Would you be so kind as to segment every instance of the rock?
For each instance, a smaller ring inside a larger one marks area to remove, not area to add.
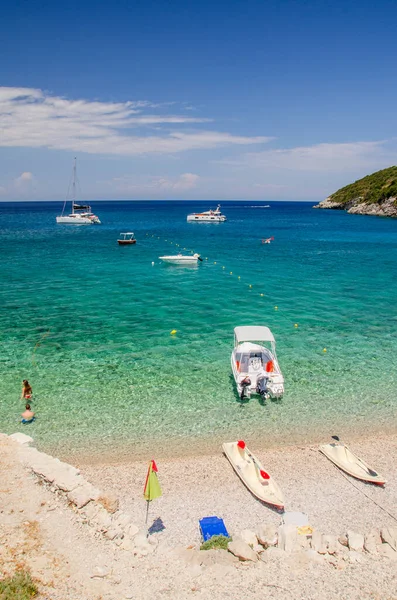
[[[136,553],[143,556],[148,554],[154,552],[155,548],[149,543],[145,533],[140,533],[136,534],[134,538],[134,542]]]
[[[357,563],[362,562],[363,558],[362,557],[361,550],[360,552],[353,550],[352,549],[349,553],[348,559],[350,563]]]
[[[297,546],[301,549],[303,550],[310,549],[310,542],[309,538],[305,535],[302,535],[298,534],[297,537]]]
[[[57,487],[63,491],[68,492],[72,491],[80,485],[84,484],[85,480],[79,475],[70,470],[66,467],[61,466],[54,472],[55,476],[54,483]]]
[[[100,531],[105,531],[111,526],[112,522],[111,518],[109,514],[105,509],[101,509],[98,513],[95,518],[95,522],[97,526],[97,530]]]
[[[127,528],[126,527],[126,532],[131,539],[132,539],[139,533],[139,529],[136,525],[132,524]]]
[[[293,525],[284,524],[279,526],[278,533],[278,547],[282,550],[290,552],[296,549],[298,545],[297,542],[297,528]]]
[[[87,482],[82,485],[80,485],[76,488],[68,493],[68,499],[79,508],[81,508],[88,504],[91,500],[95,500],[101,493],[96,488]]]
[[[110,493],[111,494],[102,494],[102,495],[98,497],[97,502],[101,504],[109,513],[114,513],[118,510],[119,506],[119,501],[118,499],[115,495]]]
[[[347,532],[348,546],[351,551],[361,552],[363,551],[364,541],[364,536],[362,535],[349,530]]]
[[[236,562],[238,562],[238,558],[234,554],[222,549],[212,549],[205,551],[198,551],[198,564],[203,566],[226,565],[232,565]]]
[[[364,548],[368,553],[373,554],[378,554],[378,547],[382,544],[380,534],[378,530],[373,530],[365,534],[364,543]]]
[[[253,531],[246,529],[241,532],[240,537],[243,541],[252,547],[257,545],[258,542],[257,537]]]
[[[19,432],[12,434],[8,437],[16,442],[22,445],[26,445],[31,443],[32,441],[33,443],[33,438],[27,435],[20,432]]]
[[[395,527],[386,527],[381,530],[380,534],[383,541],[384,542],[388,544],[395,551],[397,551],[397,528]]]
[[[348,547],[348,540],[346,535],[344,534],[338,537],[338,542],[343,546]]]
[[[104,533],[104,535],[107,539],[112,540],[113,540],[121,534],[121,530],[116,528],[108,528]]]
[[[131,523],[132,517],[126,513],[120,512],[115,521],[115,524],[119,527],[123,528],[124,529]]]
[[[89,502],[88,504],[84,506],[84,510],[82,511],[83,513],[89,521],[95,518],[95,517],[99,512],[101,510],[99,506],[94,502]]]
[[[132,539],[130,537],[126,536],[125,535],[120,546],[123,549],[127,551],[131,551],[134,547],[134,543]]]
[[[327,546],[326,542],[322,533],[317,530],[315,530],[312,535],[311,544],[311,548],[317,552],[318,553],[323,555],[327,554]]]
[[[329,555],[332,555],[336,554],[338,541],[336,537],[337,536],[327,535],[323,535],[323,541],[325,545],[327,551]]]
[[[110,574],[110,570],[106,567],[104,567],[96,566],[90,576],[90,578],[104,578],[106,577]]]
[[[316,563],[324,563],[324,556],[319,554],[316,550],[315,550],[311,548],[304,551],[305,554],[308,559]]]
[[[378,551],[379,555],[386,557],[393,560],[397,560],[397,552],[393,550],[393,549],[388,543],[384,543],[379,546],[379,550]]]
[[[239,558],[239,559],[243,561],[247,561],[258,562],[258,556],[248,544],[242,540],[236,540],[228,543],[228,551]]]
[[[277,526],[270,524],[266,524],[259,527],[256,533],[256,536],[260,544],[262,544],[266,548],[277,545],[278,539]]]

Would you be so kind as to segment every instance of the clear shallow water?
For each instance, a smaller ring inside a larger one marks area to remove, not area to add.
[[[0,204],[1,309],[0,318],[0,431],[10,433],[19,428],[21,379],[28,378],[33,386],[38,420],[22,430],[33,435],[40,447],[60,454],[99,455],[177,451],[184,452],[214,449],[221,440],[243,437],[271,444],[316,440],[335,433],[354,434],[395,429],[397,345],[397,220],[348,215],[344,212],[313,210],[308,203],[271,203],[267,210],[257,202],[221,204],[229,222],[221,224],[186,223],[186,213],[207,208],[208,202],[186,203],[97,203],[94,208],[104,224],[97,227],[56,226],[55,219],[61,204],[44,203]],[[262,404],[255,397],[241,406],[235,391],[229,363],[235,325],[267,324],[276,336],[279,360],[286,380],[286,393],[282,401]],[[187,247],[208,258],[195,269],[160,264],[157,257]],[[121,231],[134,231],[139,242],[133,247],[118,247],[116,240]],[[275,236],[274,244],[263,245],[260,238]]]

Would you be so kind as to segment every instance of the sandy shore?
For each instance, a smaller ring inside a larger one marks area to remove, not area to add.
[[[349,528],[363,533],[371,528],[397,524],[375,502],[397,517],[397,435],[352,442],[350,448],[380,472],[389,481],[384,489],[346,477],[327,459],[318,450],[318,446],[299,446],[265,449],[249,444],[250,448],[277,481],[285,495],[287,511],[301,511],[307,514],[311,525],[326,534],[341,534]],[[165,527],[161,537],[173,544],[195,544],[199,542],[198,519],[207,516],[216,515],[223,518],[230,534],[235,536],[243,529],[254,529],[262,523],[279,523],[280,515],[254,498],[237,477],[226,458],[220,452],[215,455],[172,459],[156,456],[163,496],[154,502],[150,508],[151,519],[161,518]],[[131,460],[118,463],[89,465],[82,461],[78,465],[87,479],[107,490],[116,493],[120,499],[122,509],[134,514],[136,522],[144,523],[146,509],[142,494],[148,462]]]
[[[17,444],[0,434],[0,466],[2,475],[0,495],[0,576],[13,572],[17,564],[26,566],[38,582],[42,598],[49,600],[147,600],[154,598],[217,600],[242,597],[248,600],[257,600],[267,597],[277,600],[294,599],[321,600],[379,600],[396,598],[397,554],[392,558],[352,552],[354,560],[296,553],[277,555],[267,550],[258,563],[241,563],[228,552],[221,556],[187,549],[199,546],[198,518],[211,515],[223,517],[230,534],[237,536],[244,529],[255,530],[260,524],[279,523],[280,515],[259,502],[247,491],[222,455],[173,460],[156,457],[164,496],[151,504],[149,524],[160,518],[165,528],[154,536],[158,542],[155,554],[140,558],[118,547],[84,523],[78,511],[69,506],[64,496],[55,494],[20,463]],[[397,498],[397,435],[352,443],[350,447],[386,476],[388,483],[384,489],[345,478],[315,447],[295,447],[272,449],[251,448],[277,480],[285,493],[286,509],[306,512],[313,527],[325,534],[340,534],[349,529],[364,533],[373,528],[395,527],[397,522],[384,511],[396,514]],[[122,510],[132,513],[136,524],[144,526],[146,506],[142,494],[148,461],[132,461],[115,464],[80,464],[84,476],[106,492],[114,492],[120,498]],[[103,574],[99,577],[95,576],[99,569]]]

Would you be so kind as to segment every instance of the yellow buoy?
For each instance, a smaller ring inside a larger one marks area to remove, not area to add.
[[[262,293],[259,295],[262,297],[265,295]]]
[[[217,264],[215,260],[214,263],[215,266]]]
[[[327,351],[326,347],[325,349],[324,347],[323,352],[326,353]]]
[[[296,328],[298,328],[298,323],[295,323],[294,326]]]
[[[278,306],[275,306],[274,309],[277,310],[278,310]]]
[[[238,275],[238,279],[241,279],[240,275],[239,277]]]
[[[230,272],[230,276],[231,275],[234,273]]]
[[[222,269],[225,269],[225,266],[222,266]]]
[[[177,332],[177,330],[173,329],[170,333],[171,335],[175,335]]]
[[[249,284],[249,288],[252,288],[252,286],[253,285]]]

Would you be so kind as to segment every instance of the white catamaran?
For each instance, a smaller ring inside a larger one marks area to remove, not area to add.
[[[100,224],[99,218],[93,214],[89,205],[76,204],[76,158],[74,158],[73,171],[72,194],[72,211],[69,215],[64,215],[66,204],[68,199],[65,200],[61,216],[56,216],[56,222],[60,224],[87,225]]]

